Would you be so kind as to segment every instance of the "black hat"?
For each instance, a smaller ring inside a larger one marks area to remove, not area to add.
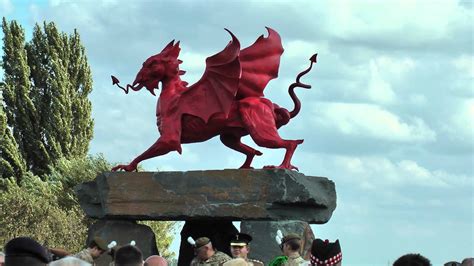
[[[334,243],[330,243],[328,239],[324,241],[320,239],[315,239],[312,244],[310,260],[312,265],[327,265],[327,266],[336,264],[342,260],[342,254],[339,242],[337,239]]]
[[[196,239],[195,243],[195,247],[196,249],[208,244],[209,243],[212,241],[207,237],[201,237],[197,239]]]
[[[38,260],[47,264],[51,261],[51,257],[46,248],[45,248],[37,242],[31,238],[27,237],[19,237],[11,240],[6,244],[4,249],[6,261],[8,258],[19,257],[29,257],[34,258]]]
[[[252,238],[250,235],[242,233],[233,234],[230,240],[230,246],[245,246],[249,244],[252,240]]]

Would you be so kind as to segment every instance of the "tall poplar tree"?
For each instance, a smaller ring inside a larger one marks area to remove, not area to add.
[[[12,135],[10,130],[7,125],[7,118],[5,112],[4,113],[3,100],[0,93],[0,178],[17,177],[21,177],[25,172],[26,166],[22,156],[19,151],[18,146],[15,140]],[[4,84],[0,83],[0,87]]]
[[[7,118],[7,125],[12,128],[13,136],[18,144],[19,149],[27,165],[27,169],[33,169],[39,173],[45,173],[49,156],[46,149],[39,130],[39,122],[37,108],[30,97],[31,92],[30,79],[30,69],[27,62],[27,57],[25,47],[25,39],[23,29],[13,20],[9,25],[3,17],[2,26],[4,37],[4,44],[3,48],[4,54],[2,58],[2,66],[4,70],[4,80],[1,93],[4,99],[5,111]]]
[[[72,159],[86,156],[88,151],[89,143],[93,135],[93,121],[91,117],[91,104],[88,97],[92,89],[92,75],[79,34],[76,30],[70,35],[60,32],[54,23],[43,23],[43,27],[35,25],[32,40],[25,44],[23,29],[14,21],[7,23],[4,17],[2,25],[4,34],[4,53],[2,65],[5,72],[4,80],[5,86],[5,109],[8,119],[8,126],[13,128],[13,135],[19,145],[20,150],[27,163],[28,170],[40,175],[47,173],[50,166],[54,164],[60,158]],[[27,146],[28,142],[35,146]]]

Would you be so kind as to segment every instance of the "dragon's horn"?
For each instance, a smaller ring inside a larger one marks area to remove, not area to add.
[[[175,40],[173,39],[170,43],[169,42],[161,52],[162,53],[168,50],[172,47],[173,47],[174,43]]]

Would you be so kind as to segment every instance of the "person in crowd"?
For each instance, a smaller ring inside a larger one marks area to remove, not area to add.
[[[281,250],[282,248],[283,254],[284,256],[288,257],[288,261],[283,264],[285,265],[298,265],[303,264],[307,266],[308,262],[304,260],[299,252],[300,252],[301,246],[301,238],[302,237],[297,234],[291,233],[285,236],[284,236],[280,245]]]
[[[245,259],[238,257],[240,258],[235,258],[225,262],[225,263],[222,264],[222,266],[248,266],[252,264],[248,263]]]
[[[126,245],[121,247],[115,252],[115,256],[114,260],[115,266],[143,266],[144,264],[143,257],[142,253],[140,249],[134,245]]]
[[[145,260],[145,266],[168,266],[168,262],[162,257],[157,255],[153,255],[149,257]]]
[[[190,236],[187,241],[194,247],[195,258],[191,261],[190,266],[205,265],[218,265],[222,264],[227,261],[233,259],[226,254],[222,252],[218,251],[214,248],[210,239],[206,237],[201,237],[194,241]]]
[[[74,257],[85,261],[93,265],[94,265],[94,259],[98,258],[99,257],[108,250],[107,244],[106,241],[101,238],[96,236],[93,239],[89,244],[87,248],[74,255]]]
[[[45,266],[51,261],[51,257],[49,253],[46,248],[41,245],[33,239],[28,237],[18,237],[11,240],[6,244],[4,248],[5,254],[5,266]]]
[[[321,266],[342,266],[342,254],[340,245],[338,240],[332,243],[327,240],[324,241],[320,239],[316,239],[312,241],[310,260],[310,265]]]
[[[249,265],[262,266],[264,266],[264,263],[258,260],[248,258],[248,255],[250,251],[250,242],[252,241],[252,237],[250,235],[242,233],[237,233],[239,234],[232,235],[230,242],[230,250],[232,254],[233,258],[241,258],[245,260]]]
[[[419,254],[406,254],[397,259],[393,264],[393,266],[431,266],[431,265],[430,261],[426,258]]]
[[[461,266],[474,266],[474,258],[466,258],[462,261]]]
[[[49,266],[92,266],[92,264],[82,260],[75,257],[64,257],[64,258],[54,261],[49,264]]]
[[[278,230],[276,238],[278,244],[279,244],[280,248],[283,253],[283,256],[279,256],[273,259],[269,264],[271,266],[281,266],[283,265],[288,266],[303,265],[307,265],[310,263],[303,259],[300,253],[301,245],[301,238],[298,234],[292,233],[288,234],[284,237],[280,230]]]
[[[0,266],[4,266],[4,258],[5,254],[2,252],[0,252]]]

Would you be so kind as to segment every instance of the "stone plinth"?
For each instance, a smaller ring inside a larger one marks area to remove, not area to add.
[[[253,220],[259,221],[301,220],[310,223],[326,223],[330,218],[336,206],[336,194],[334,182],[324,177],[315,177],[288,170],[274,169],[276,170],[219,170],[176,172],[107,172],[98,176],[95,181],[87,182],[77,186],[76,190],[81,206],[89,217],[98,218],[138,220]]]

